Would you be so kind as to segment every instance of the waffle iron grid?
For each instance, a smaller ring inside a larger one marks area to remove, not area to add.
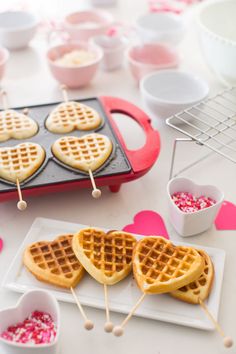
[[[36,121],[39,127],[38,133],[33,137],[21,140],[13,139],[0,143],[0,147],[12,147],[24,142],[34,142],[40,144],[44,149],[46,153],[46,157],[44,163],[35,174],[25,181],[21,182],[22,189],[27,188],[32,188],[41,186],[89,179],[89,175],[85,172],[76,170],[65,165],[54,157],[51,151],[52,144],[59,138],[63,136],[73,136],[80,137],[84,135],[96,132],[105,135],[110,138],[113,144],[113,150],[107,161],[97,170],[92,173],[97,177],[108,176],[129,173],[131,170],[131,166],[119,141],[100,102],[98,98],[90,98],[86,99],[74,100],[73,101],[85,104],[96,110],[102,118],[103,122],[98,128],[87,131],[81,131],[75,130],[69,133],[63,134],[57,134],[49,132],[45,126],[45,122],[49,114],[61,102],[52,103],[40,105],[28,106],[29,110],[28,116]],[[0,178],[0,193],[16,190],[15,184],[4,180]],[[11,108],[20,112],[26,107]]]

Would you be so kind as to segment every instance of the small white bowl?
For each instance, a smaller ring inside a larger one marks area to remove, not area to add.
[[[176,231],[183,237],[192,236],[203,232],[210,228],[213,224],[216,216],[220,208],[224,198],[224,195],[219,189],[212,185],[199,185],[194,183],[191,179],[183,178],[173,178],[168,182],[167,189],[168,201],[169,217],[172,224]],[[193,194],[194,196],[199,197],[203,195],[212,198],[217,202],[215,204],[207,208],[191,213],[187,213],[182,211],[176,206],[171,197],[175,192],[188,192]]]
[[[236,4],[235,0],[217,0],[204,2],[200,7],[197,16],[197,21],[202,51],[208,65],[218,76],[218,78],[231,85],[236,85]]]
[[[100,35],[91,38],[90,43],[99,47],[103,52],[103,58],[101,64],[103,69],[107,71],[110,71],[115,70],[121,67],[123,62],[124,54],[125,49],[127,44],[127,40],[122,36],[114,36]]]
[[[143,101],[145,106],[158,118],[167,118],[203,100],[208,94],[209,88],[206,82],[194,75],[185,71],[171,70],[162,70],[149,74],[142,79],[140,83],[140,88]]]
[[[185,25],[182,19],[179,15],[162,12],[158,13],[150,13],[142,16],[137,19],[135,25],[136,30],[138,35],[144,43],[164,42],[169,44],[176,45],[183,39],[185,32]]]
[[[35,353],[40,354],[57,354],[59,347],[60,325],[60,311],[59,306],[57,301],[48,291],[42,290],[32,290],[23,295],[19,300],[16,306],[6,309],[0,311],[0,334],[5,330],[11,325],[21,322],[30,315],[33,311],[37,310],[49,313],[57,325],[57,334],[55,339],[52,343],[48,344],[42,344],[38,345],[26,344],[17,343],[8,341],[0,337],[0,354],[31,354]]]
[[[34,14],[24,11],[8,11],[0,13],[0,41],[1,45],[9,49],[20,49],[26,47],[34,36],[36,32],[39,22],[38,18]]]

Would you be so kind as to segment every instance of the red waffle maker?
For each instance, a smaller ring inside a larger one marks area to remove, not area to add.
[[[91,184],[88,174],[68,168],[68,166],[64,166],[56,160],[51,151],[51,146],[53,142],[61,136],[68,135],[81,136],[95,131],[110,137],[113,143],[114,149],[111,157],[102,168],[94,173],[97,186],[108,186],[112,192],[118,192],[122,183],[128,182],[139,178],[149,171],[157,159],[160,151],[160,138],[159,133],[152,128],[149,117],[144,112],[134,105],[122,99],[110,97],[100,97],[98,98],[93,98],[74,100],[88,105],[97,110],[103,118],[103,122],[102,126],[95,130],[83,132],[79,131],[75,131],[68,134],[55,134],[48,132],[45,126],[45,121],[48,115],[60,102],[29,107],[29,116],[37,121],[39,126],[39,132],[33,138],[22,140],[16,140],[12,139],[3,143],[0,143],[0,147],[5,146],[14,146],[25,141],[29,141],[39,143],[46,151],[46,160],[42,167],[30,179],[25,181],[21,185],[24,197],[66,191],[81,188],[91,188]],[[141,127],[145,133],[146,139],[145,145],[141,148],[137,150],[129,150],[126,146],[119,130],[112,117],[111,113],[121,113],[130,117],[136,121]],[[4,180],[0,180],[0,201],[12,199],[19,199],[15,185]],[[21,111],[23,107],[13,109]]]

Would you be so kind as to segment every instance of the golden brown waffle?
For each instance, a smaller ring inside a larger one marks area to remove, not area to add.
[[[67,165],[80,170],[87,172],[90,170],[93,171],[101,167],[104,163],[109,157],[112,151],[112,144],[110,139],[104,135],[94,133],[92,134],[85,135],[79,138],[78,137],[68,136],[62,137],[55,141],[52,147],[52,151],[55,157],[62,162]]]
[[[81,130],[85,131],[95,129],[102,124],[102,120],[100,116],[97,111],[90,107],[86,105],[77,102],[70,101],[63,103],[59,104],[50,114],[46,121],[46,126],[48,130],[54,133],[66,133],[71,132],[74,130]]]
[[[25,139],[33,136],[37,133],[38,129],[38,126],[36,122],[27,116],[23,114],[13,110],[5,110],[0,112],[0,140],[1,142],[11,139],[9,138],[20,139]]]
[[[152,237],[146,237],[140,240],[135,247],[133,255],[133,272],[138,285],[144,293],[153,294],[165,293],[173,291],[197,279],[203,271],[204,263],[203,259],[194,248],[182,246],[176,246],[162,237],[150,236]]]
[[[21,182],[28,178],[36,172],[43,163],[45,158],[45,152],[43,148],[39,145],[35,143],[28,142],[22,143],[13,147],[4,147],[0,148],[0,177],[11,182],[16,183],[17,178]]]
[[[43,241],[34,243],[26,248],[23,257],[23,262],[27,269],[39,280],[54,285],[65,288],[75,287],[81,279],[84,273],[84,269],[76,257],[71,246],[73,235],[61,235],[51,242]]]
[[[204,260],[204,267],[203,271],[198,279],[174,291],[169,294],[176,298],[189,303],[195,304],[199,304],[199,298],[203,301],[208,298],[211,290],[214,278],[214,267],[210,257],[206,252],[202,250],[197,250]]]
[[[121,231],[114,231],[107,233],[97,228],[88,228],[80,230],[76,235],[75,233],[72,244],[73,249],[77,257],[88,273],[100,283],[112,285],[118,282],[124,278],[130,273],[132,266],[132,255],[133,249],[136,243],[136,239],[131,234]]]

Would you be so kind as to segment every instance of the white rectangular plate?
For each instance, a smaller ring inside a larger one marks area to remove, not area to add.
[[[34,288],[40,288],[48,290],[60,301],[69,302],[75,302],[69,290],[59,288],[40,282],[30,273],[25,268],[22,263],[22,257],[25,247],[32,243],[42,240],[52,240],[61,234],[74,233],[87,226],[84,225],[42,218],[36,218],[29,231],[15,257],[3,281],[3,286],[14,291],[22,293]],[[200,328],[206,330],[214,330],[213,326],[199,306],[185,303],[175,299],[167,294],[147,296],[142,304],[136,311],[136,316],[169,322],[191,327]],[[129,276],[121,282],[109,287],[109,302],[111,310],[122,313],[127,314],[138,299],[141,294],[132,276]],[[225,257],[225,252],[219,249],[193,245],[192,246],[206,250],[212,259],[215,269],[215,275],[214,284],[209,299],[205,302],[213,316],[217,319],[219,307]],[[103,287],[87,274],[79,284],[76,290],[79,298],[82,304],[100,309],[104,309],[104,298]],[[179,242],[175,242],[175,244],[184,244]],[[142,237],[136,235],[137,239]]]

